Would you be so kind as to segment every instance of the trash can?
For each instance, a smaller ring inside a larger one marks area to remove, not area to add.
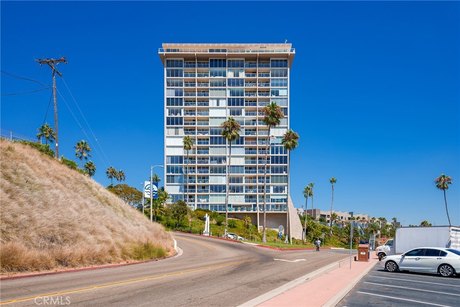
[[[359,244],[358,249],[358,261],[369,261],[369,244]]]

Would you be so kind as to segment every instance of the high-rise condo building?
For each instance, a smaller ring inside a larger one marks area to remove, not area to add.
[[[288,196],[287,191],[289,164],[288,154],[281,144],[282,136],[289,128],[289,108],[290,70],[294,57],[295,51],[290,44],[172,44],[166,43],[158,51],[164,67],[164,118],[165,188],[170,195],[172,203],[183,198],[191,208],[225,212],[226,182],[226,174],[229,173],[229,216],[241,218],[249,215],[254,223],[261,227],[264,202],[264,180],[267,180],[266,197],[267,227],[277,228],[281,225],[286,226]],[[232,143],[231,162],[227,170],[227,141],[222,135],[221,124],[232,116],[241,126],[240,137]],[[263,121],[263,110],[270,102],[274,102],[280,106],[284,116],[279,126],[272,128],[269,136],[267,127]],[[187,135],[193,140],[193,148],[187,152],[183,147],[183,139]],[[266,153],[267,143],[269,141],[269,156],[267,174],[264,174],[264,161]],[[299,220],[290,200],[290,216]]]

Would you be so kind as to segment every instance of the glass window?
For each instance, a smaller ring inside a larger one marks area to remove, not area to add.
[[[424,251],[426,250],[422,249],[415,249],[413,250],[412,250],[406,253],[405,256],[422,256],[424,255]]]
[[[240,88],[234,88],[236,89],[231,89],[227,90],[229,91],[229,96],[233,97],[238,96],[244,96],[244,89]]]
[[[226,167],[224,166],[211,166],[210,169],[210,173],[213,174],[226,174]]]
[[[209,65],[211,68],[214,67],[226,67],[226,60],[224,59],[210,59],[209,61]]]
[[[182,87],[183,85],[183,80],[181,79],[167,79],[167,86],[170,87]]]
[[[272,156],[271,159],[271,164],[287,164],[287,156]]]
[[[244,106],[244,98],[229,98],[228,101],[228,105],[231,106]]]
[[[287,67],[288,65],[288,63],[286,59],[278,59],[280,60],[276,59],[278,60],[271,60],[271,67]]]
[[[244,174],[244,166],[230,166],[230,173],[233,174]]]
[[[287,96],[287,89],[271,89],[271,96]]]
[[[173,59],[167,59],[166,62],[166,67],[183,67],[183,60]]]
[[[182,174],[183,172],[183,170],[181,166],[167,166],[167,173],[170,174],[170,173],[175,174]]]
[[[242,109],[240,108],[234,108],[230,109],[230,116],[242,116]]]
[[[225,139],[222,137],[217,137],[213,136],[211,137],[210,138],[210,144],[213,145],[224,145],[225,143]]]
[[[460,255],[460,251],[455,249],[447,249],[447,251],[451,252],[457,255]],[[445,255],[441,255],[444,256],[448,255],[447,254],[446,252]]]
[[[165,124],[170,125],[183,125],[183,118],[181,117],[167,117],[167,123]]]
[[[240,78],[238,79],[228,79],[228,86],[231,87],[240,87],[244,86],[244,79]]]
[[[271,75],[272,79],[274,76],[275,78],[278,77],[286,77],[288,76],[287,69],[271,69]]]
[[[226,191],[226,186],[224,185],[210,185],[210,191],[214,193],[221,193]]]
[[[167,77],[183,77],[183,69],[167,69]]]
[[[225,87],[226,85],[226,80],[211,80],[210,83],[210,87]]]
[[[271,87],[286,87],[288,85],[287,80],[288,79],[271,79]]]
[[[228,67],[233,67],[231,68],[238,67],[244,67],[244,60],[228,60],[227,63]]]
[[[167,106],[183,106],[183,98],[167,98],[166,102]]]
[[[434,249],[426,249],[425,252],[425,256],[434,257],[438,257],[440,253],[440,250]]]
[[[167,164],[182,164],[183,162],[183,157],[181,156],[167,156]]]
[[[215,68],[210,70],[210,76],[213,77],[226,77],[226,70],[224,69],[217,69]]]

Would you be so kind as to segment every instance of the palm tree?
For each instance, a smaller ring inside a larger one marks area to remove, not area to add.
[[[56,134],[54,130],[46,123],[45,122],[38,130],[38,132],[37,137],[40,142],[43,137],[45,140],[45,144],[48,145],[48,142],[53,143],[56,137]]]
[[[271,103],[264,107],[263,110],[264,116],[263,120],[264,124],[268,127],[268,133],[265,154],[264,180],[264,215],[263,232],[263,236],[262,240],[265,244],[266,240],[266,204],[267,196],[266,198],[267,175],[267,168],[269,151],[271,131],[271,128],[275,127],[279,125],[284,115],[281,109],[275,102],[271,102]]]
[[[330,216],[331,216],[330,223],[330,233],[332,236],[332,218],[333,210],[334,192],[334,185],[336,182],[337,181],[335,177],[331,177],[330,180],[332,191],[331,201],[331,205]]]
[[[122,170],[118,171],[117,170],[115,177],[116,180],[122,182],[120,181],[125,181],[126,177],[124,171]]]
[[[304,232],[303,236],[304,242],[306,242],[306,238],[307,220],[307,212],[308,206],[307,208],[308,200],[308,199],[311,195],[311,188],[308,184],[304,189],[303,194],[306,200],[305,203],[305,208],[304,213],[305,217],[304,222]],[[312,214],[313,216],[313,211]]]
[[[85,163],[84,167],[85,173],[86,173],[91,177],[95,174],[96,170],[96,166],[95,165],[92,161],[89,161]]]
[[[187,165],[185,173],[184,189],[184,193],[185,203],[187,204],[188,199],[187,198],[188,182],[188,178],[189,158],[189,153],[193,146],[193,141],[191,137],[189,136],[185,136],[183,139],[183,148],[187,153],[187,157],[186,155],[187,161]]]
[[[117,172],[115,168],[111,166],[108,168],[107,168],[106,172],[107,178],[111,180],[111,186],[113,186],[113,178],[116,178],[117,174]]]
[[[450,227],[451,225],[451,223],[448,210],[446,195],[446,191],[448,188],[451,183],[452,185],[452,178],[449,176],[444,175],[446,174],[442,174],[434,180],[437,188],[441,190],[443,190],[444,199],[446,212],[449,224]]]
[[[229,176],[231,161],[231,148],[232,142],[236,140],[240,137],[239,133],[241,128],[239,123],[232,117],[229,117],[226,121],[221,124],[222,131],[222,135],[226,140],[229,148],[226,175],[226,188],[225,209],[226,207],[225,214],[226,212],[225,219],[225,235],[227,234],[228,220],[228,209],[229,187]]]
[[[153,174],[152,178],[152,182],[157,183],[158,183],[162,180],[160,178],[157,174]]]
[[[290,157],[291,151],[295,149],[298,145],[299,135],[295,132],[292,130],[288,130],[284,135],[282,140],[282,144],[284,147],[288,152],[289,157],[288,158],[288,162],[290,161]],[[289,163],[288,164],[288,168],[287,173],[288,175],[287,180],[288,178],[287,187],[287,199],[286,206],[287,204],[286,226],[286,241],[287,241],[291,242],[290,238],[289,219],[289,180],[290,176]]]
[[[310,188],[310,194],[312,205],[312,213],[314,209],[314,201],[313,203],[314,197],[314,183],[309,183],[308,185]]]
[[[82,140],[78,142],[74,148],[75,148],[75,154],[80,160],[84,159],[87,160],[91,155],[88,153],[92,150],[91,149],[89,145],[86,141]]]

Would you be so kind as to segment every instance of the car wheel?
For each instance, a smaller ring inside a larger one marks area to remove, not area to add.
[[[442,264],[438,269],[439,274],[444,277],[450,277],[454,275],[454,270],[452,266],[448,264]]]
[[[385,264],[385,269],[390,272],[394,272],[398,271],[398,264],[397,266],[396,262],[392,261],[387,261]]]
[[[385,258],[385,254],[383,253],[378,253],[378,258],[380,262],[383,258],[384,256]]]

